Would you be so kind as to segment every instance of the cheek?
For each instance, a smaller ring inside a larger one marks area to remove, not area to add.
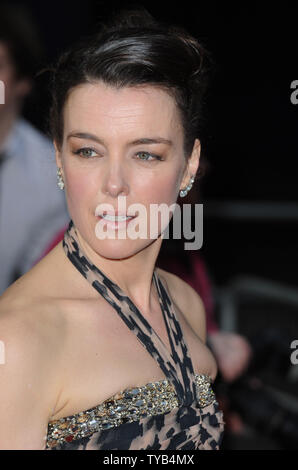
[[[142,181],[138,187],[138,193],[144,195],[141,199],[145,198],[148,203],[165,203],[170,204],[176,201],[178,193],[179,185],[178,179],[179,177],[178,172],[172,172],[165,175],[161,174],[155,176],[149,180],[142,183]]]
[[[69,170],[65,169],[66,189],[66,197],[69,203],[73,205],[75,204],[75,208],[77,209],[84,204],[85,205],[88,201],[91,202],[94,197],[94,185],[89,171],[85,173],[81,171]]]
[[[169,205],[176,202],[179,190],[179,168],[171,168],[166,171],[162,171],[149,175],[132,175],[129,182],[130,188],[130,198],[131,203],[140,202],[146,206],[153,204],[159,204],[164,203]],[[98,203],[99,191],[99,181],[101,181],[101,176],[95,171],[88,170],[84,171],[65,165],[64,170],[66,185],[66,198],[69,206],[77,211],[84,206],[85,211],[87,206],[93,207],[96,202]]]
[[[146,208],[146,212],[141,217],[144,224],[145,222],[142,218],[147,219],[146,223],[147,230],[146,235],[148,239],[155,238],[157,234],[159,234],[165,230],[168,225],[173,214],[173,204],[176,203],[178,194],[178,185],[177,181],[178,177],[178,172],[167,172],[166,175],[161,173],[153,178],[149,178],[145,183],[139,185],[137,191],[135,199]],[[171,206],[171,212],[169,210]]]

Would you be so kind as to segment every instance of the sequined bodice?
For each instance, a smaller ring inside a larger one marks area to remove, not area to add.
[[[151,382],[139,387],[126,389],[114,395],[99,405],[88,410],[80,412],[74,415],[59,419],[50,422],[48,427],[47,448],[53,448],[59,444],[65,442],[72,442],[73,440],[92,435],[95,431],[104,430],[119,426],[125,423],[133,422],[145,417],[166,413],[179,406],[179,401],[173,386],[167,379],[159,381]],[[212,381],[208,375],[202,374],[195,374],[196,388],[196,395],[198,407],[204,408],[212,403],[217,403],[216,398],[211,386]]]
[[[64,235],[63,248],[70,261],[112,307],[158,364],[165,376],[164,380],[148,383],[142,386],[126,389],[114,395],[100,404],[88,410],[49,422],[46,445],[47,450],[54,449],[161,449],[217,449],[222,436],[224,421],[211,385],[211,378],[207,375],[195,373],[189,351],[171,299],[165,287],[154,269],[153,278],[157,291],[171,350],[167,349],[166,345],[127,295],[90,260],[79,244],[76,228],[71,220],[68,228]]]

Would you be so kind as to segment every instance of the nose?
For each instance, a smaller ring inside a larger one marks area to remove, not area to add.
[[[112,197],[116,198],[120,195],[124,195],[124,196],[128,195],[129,187],[125,177],[123,169],[120,163],[116,163],[114,159],[114,161],[110,163],[103,181],[103,185],[102,189],[103,193],[111,196]]]

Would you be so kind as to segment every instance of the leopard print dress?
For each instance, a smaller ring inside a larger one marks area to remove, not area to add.
[[[97,406],[79,413],[49,422],[46,441],[46,450],[201,450],[218,450],[222,441],[224,426],[223,414],[213,392],[211,378],[207,375],[194,373],[192,361],[169,294],[159,277],[155,268],[153,277],[157,290],[171,348],[170,354],[162,340],[127,295],[88,258],[80,246],[75,225],[71,219],[64,234],[63,247],[68,258],[79,271],[114,309],[127,326],[135,335],[150,355],[154,358],[165,375],[164,380],[147,383],[142,386],[123,390]]]

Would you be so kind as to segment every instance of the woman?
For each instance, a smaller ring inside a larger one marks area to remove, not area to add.
[[[59,187],[64,190],[71,220],[62,241],[29,271],[6,290],[0,301],[0,330],[5,349],[5,363],[0,367],[1,381],[0,406],[1,413],[0,436],[1,449],[218,449],[222,437],[223,419],[211,387],[217,372],[216,361],[206,346],[205,315],[201,299],[192,288],[179,278],[155,266],[166,224],[157,223],[157,237],[126,237],[133,224],[149,222],[152,204],[174,204],[180,191],[188,191],[199,166],[200,150],[198,128],[204,83],[202,62],[203,50],[196,41],[181,30],[160,25],[145,12],[134,15],[129,12],[94,36],[86,38],[61,56],[53,75],[52,88],[51,130],[55,148]],[[117,204],[121,197],[126,203],[125,210]],[[146,211],[136,211],[134,204],[139,204]]]

